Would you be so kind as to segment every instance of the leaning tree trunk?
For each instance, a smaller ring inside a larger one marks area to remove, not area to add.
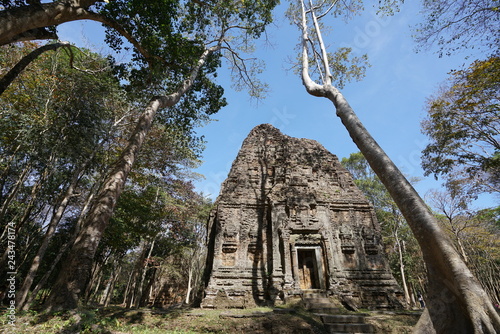
[[[133,305],[136,307],[140,307],[143,299],[145,298],[143,296],[145,291],[144,288],[144,283],[148,269],[148,261],[151,257],[155,244],[155,239],[153,238],[152,242],[148,243],[146,243],[145,250],[149,247],[148,253],[144,259],[142,265],[138,268],[140,268],[140,279],[137,286],[136,293],[136,297],[135,301]]]
[[[342,94],[332,85],[317,87],[310,91],[313,95],[326,97],[334,103],[339,117],[355,143],[385,186],[398,206],[411,228],[421,248],[428,272],[428,298],[425,310],[414,330],[418,333],[495,333],[500,332],[500,317],[496,312],[492,303],[478,281],[467,267],[449,239],[441,229],[437,221],[417,192],[364,127]]]
[[[117,281],[122,269],[122,264],[120,259],[116,257],[113,262],[112,271],[106,287],[101,298],[100,305],[101,303],[104,307],[108,307],[112,298],[114,289]]]
[[[184,81],[176,92],[166,96],[153,97],[139,119],[137,125],[114,167],[104,182],[84,222],[81,230],[74,243],[52,290],[46,305],[46,311],[53,311],[77,308],[90,276],[94,256],[100,241],[112,215],[118,200],[122,192],[129,173],[151,127],[154,117],[159,109],[174,106],[192,86],[201,68],[210,54],[220,49],[218,45],[205,50],[192,70],[189,77]]]
[[[422,250],[428,273],[427,306],[414,331],[418,333],[500,333],[500,318],[483,288],[467,267],[449,239],[441,229],[436,219],[423,200],[362,124],[345,98],[332,84],[329,59],[314,9],[306,11],[304,1],[301,1],[302,16],[301,20],[302,38],[302,81],[308,93],[314,96],[328,98],[335,106],[337,115],[341,120],[352,139],[389,192],[411,228]],[[323,84],[321,85],[313,81],[309,75],[309,63],[307,46],[311,41],[309,37],[306,13],[310,14],[314,23],[315,37],[320,49],[320,55],[323,65]]]

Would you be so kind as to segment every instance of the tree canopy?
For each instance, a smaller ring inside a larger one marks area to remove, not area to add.
[[[422,123],[422,131],[429,137],[430,142],[422,152],[422,165],[427,175],[443,176],[447,182],[450,189],[456,187],[467,189],[473,195],[482,192],[489,192],[498,193],[500,189],[500,118],[499,97],[500,87],[500,57],[493,56],[486,60],[472,62],[468,69],[452,71],[449,80],[441,88],[437,95],[429,99],[426,104],[427,116]]]

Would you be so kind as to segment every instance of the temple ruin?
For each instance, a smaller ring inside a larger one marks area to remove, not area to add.
[[[352,300],[360,307],[371,308],[392,308],[400,306],[401,292],[391,272],[383,251],[380,229],[373,207],[354,183],[351,175],[340,163],[337,157],[313,140],[293,138],[285,135],[268,123],[255,127],[244,141],[227,178],[223,183],[208,224],[208,249],[205,296],[202,302],[202,307],[222,308],[227,307],[249,307],[281,303],[292,297],[301,295],[304,291],[317,290],[331,295]]]

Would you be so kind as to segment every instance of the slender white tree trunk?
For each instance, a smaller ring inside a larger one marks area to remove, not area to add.
[[[188,270],[188,284],[186,293],[185,304],[189,304],[191,291],[192,290],[192,286],[193,270],[194,270],[193,265],[191,265]]]
[[[401,243],[401,241],[399,238],[397,230],[396,230],[394,234],[395,235],[396,243],[398,250],[399,265],[401,274],[401,278],[405,297],[405,301],[409,306],[411,302],[407,284],[406,279],[405,271],[405,267],[403,257],[403,251]]]
[[[145,244],[150,247],[148,253],[145,257],[142,262],[143,262],[140,268],[141,272],[140,280],[138,285],[137,288],[137,294],[136,292],[137,297],[135,303],[135,307],[139,307],[141,302],[143,298],[144,291],[144,283],[148,268],[148,266],[145,260],[149,259],[151,256],[155,243],[155,239],[153,239],[153,241],[149,244]]]
[[[112,279],[109,290],[107,292],[106,297],[104,301],[104,307],[108,307],[110,303],[112,298],[115,285],[118,278],[121,272],[122,267],[120,265],[119,267],[115,269],[114,274],[112,277]]]

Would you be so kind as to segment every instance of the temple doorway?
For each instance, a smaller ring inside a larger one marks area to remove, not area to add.
[[[315,249],[297,249],[298,266],[299,276],[299,285],[302,290],[313,289],[320,289],[320,284],[319,279],[317,258]]]

